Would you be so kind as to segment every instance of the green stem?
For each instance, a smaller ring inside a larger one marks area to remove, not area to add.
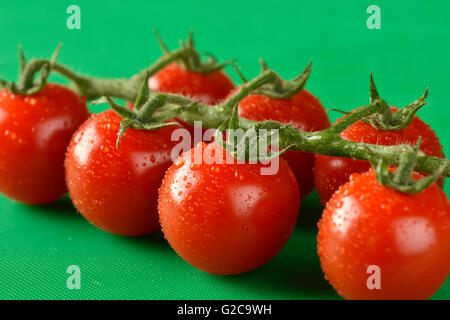
[[[326,130],[333,134],[338,135],[355,123],[365,118],[370,115],[378,112],[383,111],[383,104],[377,100],[364,107],[359,108],[354,112],[350,113],[344,118],[340,121],[331,127]]]
[[[231,111],[234,106],[240,101],[247,96],[254,90],[259,88],[263,85],[267,83],[275,81],[277,78],[275,73],[271,70],[267,70],[262,72],[259,76],[246,83],[239,88],[236,93],[226,100],[221,106],[225,109]]]
[[[53,70],[59,73],[72,81],[75,85],[78,93],[90,100],[106,96],[121,98],[130,101],[134,101],[140,88],[142,82],[147,75],[151,76],[171,63],[181,58],[186,51],[186,48],[181,48],[163,56],[148,68],[143,70],[139,73],[129,79],[105,79],[89,77],[80,75],[74,72],[65,66],[57,63],[53,64]],[[35,64],[39,65],[44,60],[36,60]]]
[[[17,84],[18,88],[25,89],[30,88],[33,86],[34,78],[35,74],[40,70],[47,64],[49,64],[50,63],[46,60],[32,60],[29,64],[25,64],[25,66],[21,66],[22,69],[23,67],[23,72],[21,72],[19,79]]]
[[[343,124],[335,130],[331,127],[322,131],[312,132],[303,132],[291,127],[286,129],[280,136],[280,149],[290,145],[294,145],[289,149],[299,151],[310,152],[330,156],[334,156],[364,160],[368,161],[368,158],[364,143],[345,140],[338,134],[343,130],[361,119],[368,114],[376,112],[380,106],[379,104],[370,104],[361,108],[348,117],[342,120]],[[195,108],[191,108],[178,115],[180,119],[191,124],[195,121],[201,120],[204,127],[209,128],[217,128],[221,123],[227,119],[227,115],[217,107],[200,105]],[[418,156],[415,170],[421,172],[432,173],[445,164],[444,176],[450,176],[450,160],[427,156]],[[391,164],[396,165],[400,163],[400,156],[401,146],[389,146],[373,145],[371,149],[379,157]],[[239,117],[239,127],[245,130],[255,126],[258,122]]]
[[[356,122],[379,111],[383,107],[376,98],[372,103],[355,111],[335,125],[325,130],[314,132],[303,132],[291,127],[285,128],[280,134],[280,149],[290,145],[292,150],[308,152],[331,156],[345,157],[362,160],[368,160],[365,144],[358,142],[348,141],[340,137],[341,132]],[[189,106],[176,117],[192,125],[194,121],[202,121],[202,125],[206,128],[217,128],[226,120],[234,106],[253,91],[268,83],[276,81],[276,74],[270,70],[266,70],[257,77],[241,86],[237,92],[221,104],[216,106],[212,106],[196,103],[190,99],[179,95],[150,92],[150,98],[157,94],[165,99],[167,104],[162,110],[168,110],[183,106]],[[155,64],[129,79],[100,79],[79,75],[62,65],[54,64],[53,69],[74,82],[79,92],[88,99],[93,99],[106,96],[122,98],[130,101],[134,101],[147,74],[153,74],[177,59],[183,55],[183,49],[180,49],[160,58]],[[444,176],[450,176],[450,160],[419,155],[414,170],[427,173],[432,173],[445,165]],[[375,155],[390,164],[396,165],[400,163],[400,154],[403,146],[387,146],[373,145],[371,149]],[[239,128],[248,129],[255,126],[258,122],[239,117]],[[42,65],[42,60],[33,60],[30,64]]]
[[[80,75],[74,72],[65,66],[55,63],[53,67],[53,70],[72,81],[75,86],[77,92],[89,100],[91,100],[106,96],[121,98],[133,102],[139,89],[140,83],[136,76],[130,79],[108,79],[94,78]]]
[[[198,103],[194,104],[186,111],[177,116],[180,119],[191,124],[195,121],[202,121],[202,126],[209,128],[218,128],[222,122],[226,120],[231,111],[236,104],[256,89],[260,88],[263,85],[276,80],[276,75],[273,71],[269,70],[262,73],[250,81],[244,84],[230,97],[221,104],[215,106],[205,105]],[[186,106],[192,104],[192,100],[182,96],[174,94],[165,94],[167,103],[175,105],[179,105]],[[242,118],[240,122],[240,126],[247,129],[253,126],[256,122]],[[168,106],[166,109],[174,108],[174,106]],[[154,96],[159,93],[154,93],[150,96]]]
[[[144,77],[146,73],[150,76],[154,75],[156,73],[171,63],[179,59],[186,53],[187,49],[182,47],[182,48],[173,51],[169,54],[165,54],[154,63],[148,68],[139,73],[138,77]]]

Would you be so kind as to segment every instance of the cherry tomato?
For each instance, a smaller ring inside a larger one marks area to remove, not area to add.
[[[286,161],[279,159],[279,170],[273,175],[261,175],[262,164],[239,164],[226,162],[232,157],[215,143],[206,144],[202,142],[189,152],[185,152],[167,171],[159,192],[159,216],[164,235],[172,247],[182,258],[195,267],[208,273],[225,275],[242,273],[259,267],[275,256],[284,245],[294,229],[297,219],[300,201],[298,187],[294,176]],[[196,161],[196,154],[203,155],[203,161]],[[213,161],[218,158],[223,161]]]
[[[383,131],[377,130],[367,123],[362,121],[356,123],[341,133],[341,137],[346,140],[381,145],[393,145],[404,144],[415,145],[420,137],[422,137],[422,142],[420,149],[427,155],[441,158],[445,158],[442,147],[437,136],[433,130],[419,118],[416,116],[412,121],[409,126],[401,130]],[[353,159],[320,155],[316,155],[315,160],[315,170],[314,174],[316,189],[323,205],[327,202],[339,186],[347,182],[352,173],[361,173],[369,170],[370,166],[369,162]],[[443,186],[443,179],[438,183]],[[393,112],[398,109],[392,107]]]
[[[325,129],[331,125],[327,114],[324,108],[318,99],[304,88],[296,95],[289,99],[275,99],[260,95],[251,95],[243,99],[239,104],[239,115],[246,118],[258,121],[267,120],[273,120],[285,123],[292,123],[295,128],[302,131],[315,131]],[[313,190],[314,186],[314,176],[313,172],[314,162],[314,153],[292,151],[288,151],[283,154],[283,158],[287,160],[289,165],[294,173],[299,185],[301,197],[303,198]]]
[[[0,91],[0,192],[17,201],[28,204],[42,204],[51,202],[60,198],[66,191],[64,176],[64,155],[72,135],[76,130],[89,115],[85,99],[63,86],[56,84],[47,84],[42,91],[36,94],[27,96],[12,93],[4,89]]]
[[[219,103],[227,96],[234,87],[234,85],[230,78],[222,71],[218,71],[208,74],[197,73],[183,68],[176,63],[172,63],[158,72],[149,79],[149,86],[151,90],[162,92],[179,94],[200,101],[205,104],[212,105]]]
[[[411,195],[398,192],[383,186],[376,181],[374,170],[360,174],[353,174],[348,182],[339,188],[328,202],[319,223],[318,244],[318,253],[325,276],[341,296],[348,299],[425,299],[431,297],[446,280],[450,271],[450,204],[444,192],[435,183],[420,193]]]
[[[116,140],[121,118],[112,109],[98,114],[92,115],[79,129],[74,135],[68,149],[65,163],[66,169],[66,178],[70,196],[75,206],[90,223],[103,230],[114,234],[132,236],[147,234],[159,228],[157,209],[158,190],[166,170],[172,163],[171,158],[171,149],[177,142],[171,142],[171,134],[178,126],[171,126],[151,131],[128,128],[116,149]]]
[[[149,88],[152,90],[167,93],[179,94],[208,105],[214,105],[222,102],[235,87],[231,79],[221,70],[208,74],[204,74],[188,70],[180,66],[176,63],[172,63],[158,72],[149,79]],[[194,141],[194,126],[181,120],[177,119],[191,134],[192,141]],[[207,130],[203,127],[202,136]]]

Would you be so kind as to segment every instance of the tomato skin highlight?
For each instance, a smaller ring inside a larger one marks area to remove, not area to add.
[[[171,149],[177,142],[171,142],[171,134],[178,126],[170,126],[150,131],[128,128],[123,137],[117,150],[116,141],[121,118],[112,109],[91,116],[74,135],[67,152],[66,161],[66,179],[70,196],[75,206],[90,223],[103,230],[117,235],[135,236],[147,234],[152,232],[159,228],[157,209],[158,190],[166,170],[172,163],[171,156]]]
[[[36,94],[27,96],[12,93],[4,89],[0,91],[0,192],[12,199],[27,204],[43,204],[56,201],[67,191],[64,178],[64,155],[72,135],[89,115],[85,99],[66,87],[56,84],[47,84],[42,91]]]
[[[196,151],[207,155],[203,159],[223,150],[215,143],[200,143],[193,149],[183,154],[167,171],[159,192],[159,216],[164,235],[174,250],[187,262],[200,270],[213,274],[227,275],[242,273],[256,268],[267,262],[279,252],[286,242],[294,229],[297,219],[300,202],[298,187],[295,178],[286,161],[280,159],[278,172],[274,175],[260,175],[261,164],[207,164],[205,160],[200,164],[193,162]],[[228,156],[223,154],[224,159]]]
[[[346,140],[387,146],[392,145],[404,144],[415,145],[419,137],[422,137],[422,143],[420,148],[427,156],[435,156],[441,158],[445,158],[442,147],[437,136],[430,126],[424,123],[421,119],[416,116],[408,127],[401,130],[387,131],[380,131],[365,122],[359,121],[342,132],[341,137]],[[317,191],[323,206],[328,201],[339,186],[347,182],[352,173],[362,173],[368,171],[371,167],[369,162],[347,158],[326,156],[317,154],[315,157],[315,164],[314,179]],[[440,179],[438,184],[442,187],[445,179]],[[394,111],[398,110],[396,107],[390,107]],[[338,123],[342,118],[337,120]]]
[[[289,99],[275,99],[261,95],[251,95],[243,99],[239,104],[239,115],[245,118],[258,121],[267,120],[274,120],[283,123],[291,123],[296,129],[308,132],[326,129],[331,125],[327,114],[319,99],[303,88],[297,95]],[[302,198],[306,197],[314,188],[314,153],[295,151],[287,151],[282,156],[288,163],[294,173],[298,182]]]
[[[152,90],[167,93],[179,94],[199,101],[208,105],[214,105],[220,103],[229,93],[235,86],[229,77],[221,70],[208,74],[204,74],[191,71],[184,68],[175,63],[172,63],[158,72],[149,79],[149,88]]]
[[[367,173],[351,175],[349,182],[340,187],[328,202],[319,223],[318,244],[318,253],[325,276],[340,295],[347,299],[426,299],[431,297],[446,280],[450,270],[450,204],[443,190],[434,184],[422,192],[412,195],[404,194],[380,185],[376,180],[374,170],[370,169]],[[377,265],[380,269],[381,289],[368,290],[367,281],[371,274],[366,272],[369,265]],[[420,176],[415,173],[415,179]]]

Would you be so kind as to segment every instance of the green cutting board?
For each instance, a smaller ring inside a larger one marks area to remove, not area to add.
[[[368,102],[369,71],[373,73],[382,97],[393,105],[403,106],[420,96],[430,86],[429,103],[418,115],[435,129],[448,155],[450,146],[450,89],[448,85],[450,37],[450,4],[443,1],[264,1],[116,1],[1,1],[0,5],[0,54],[3,78],[16,78],[17,58],[17,44],[22,43],[29,57],[49,57],[59,41],[65,42],[58,60],[86,74],[108,77],[129,77],[149,64],[161,55],[151,30],[158,28],[171,48],[175,48],[191,28],[195,30],[195,39],[200,50],[214,53],[221,60],[238,58],[244,74],[250,78],[259,73],[258,58],[262,57],[285,78],[295,77],[312,58],[315,67],[306,87],[319,97],[326,108],[353,109]],[[139,238],[126,238],[107,234],[90,225],[76,212],[67,196],[56,203],[44,206],[25,206],[0,196],[0,299],[334,299],[339,297],[324,279],[316,252],[316,223],[322,211],[315,193],[302,202],[297,229],[285,247],[275,259],[257,270],[241,275],[224,277],[211,275],[198,271],[179,258],[159,233]],[[81,8],[81,30],[71,30],[66,27],[67,7],[75,3]],[[381,30],[368,30],[366,7],[375,3],[381,8]],[[69,265],[78,265],[81,271],[81,290],[69,290],[66,285]],[[450,299],[450,283],[449,279],[433,298]],[[105,106],[96,106],[92,111],[98,111]],[[448,182],[445,190],[449,195],[450,187]],[[330,113],[333,121],[338,115]],[[56,76],[54,81],[64,81]]]

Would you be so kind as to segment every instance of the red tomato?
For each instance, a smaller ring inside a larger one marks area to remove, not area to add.
[[[158,72],[149,79],[149,89],[160,92],[179,94],[208,105],[214,105],[222,102],[235,87],[231,79],[221,70],[208,74],[203,74],[188,70],[180,66],[176,63],[172,63]],[[181,120],[177,119],[190,133],[193,140],[194,138],[194,126]],[[202,134],[204,134],[206,129],[203,127]],[[132,104],[127,106],[132,109]]]
[[[341,137],[350,141],[361,142],[380,145],[393,145],[404,144],[415,145],[420,137],[422,137],[422,143],[420,149],[429,156],[436,156],[440,158],[445,158],[442,147],[437,136],[433,130],[419,118],[415,117],[408,127],[401,130],[381,131],[362,121],[356,123],[341,133]],[[371,167],[369,162],[353,159],[320,155],[316,155],[315,162],[315,170],[314,174],[316,189],[323,205],[327,202],[340,185],[346,183],[352,173],[361,173],[367,171]],[[443,185],[444,180],[441,180],[439,185]],[[393,112],[398,108],[392,107]]]
[[[350,181],[338,189],[327,204],[319,223],[318,250],[322,268],[326,277],[341,296],[348,299],[425,299],[431,297],[446,280],[450,270],[450,204],[444,192],[435,183],[420,193],[410,195],[401,193],[383,186],[376,181],[373,169],[365,173],[351,175]],[[373,287],[376,283],[375,276],[379,279],[380,290]],[[379,268],[378,273],[368,266],[375,266]]]
[[[47,84],[43,90],[36,94],[27,96],[14,94],[4,89],[0,91],[0,192],[13,199],[26,204],[42,204],[51,202],[60,198],[66,191],[64,176],[64,155],[72,135],[81,124],[89,115],[85,99],[79,96],[67,88],[57,84]]]
[[[225,159],[232,157],[215,143],[200,143],[193,149],[183,154],[167,171],[159,192],[159,212],[160,220],[165,237],[173,248],[182,258],[195,267],[206,272],[225,275],[242,273],[259,267],[275,256],[285,244],[295,227],[300,203],[298,187],[295,178],[286,161],[280,159],[278,172],[274,175],[261,175],[262,164],[224,164]],[[203,155],[203,161],[194,161],[196,152]],[[214,159],[223,159],[222,164],[212,164]]]
[[[149,131],[130,128],[126,131],[120,142],[119,148],[116,150],[116,140],[121,118],[112,109],[98,114],[92,115],[79,129],[74,135],[68,149],[65,165],[66,169],[66,178],[70,196],[75,206],[90,223],[103,230],[115,234],[133,236],[147,234],[159,228],[157,209],[158,190],[166,170],[172,163],[171,158],[171,149],[177,142],[171,142],[171,133],[177,126],[170,126],[157,130]]]
[[[149,86],[151,90],[162,92],[179,94],[200,101],[205,104],[212,105],[219,103],[227,96],[234,87],[234,85],[230,78],[222,71],[218,71],[208,74],[197,73],[183,68],[176,63],[172,63],[158,72],[149,79]]]
[[[325,129],[331,125],[327,114],[324,108],[318,99],[304,88],[296,95],[289,99],[275,99],[260,95],[251,95],[243,99],[239,104],[239,115],[246,118],[258,121],[267,120],[273,120],[285,123],[292,123],[295,128],[302,131],[316,131]],[[283,158],[287,160],[289,165],[294,173],[299,185],[301,197],[303,198],[311,192],[314,187],[314,176],[313,172],[314,162],[314,153],[292,151],[288,151],[283,154]]]

